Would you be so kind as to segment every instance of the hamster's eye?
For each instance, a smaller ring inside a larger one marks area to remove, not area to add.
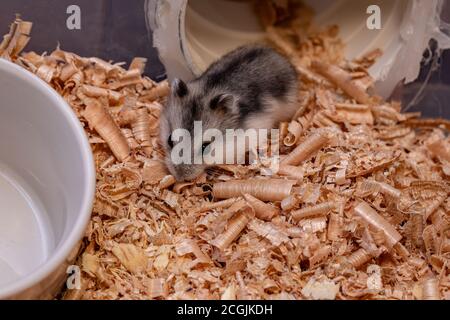
[[[168,140],[167,142],[170,148],[173,148],[174,145],[172,139],[172,135],[169,135]]]
[[[206,149],[211,143],[212,142],[205,142],[204,144],[203,142],[202,149],[202,153],[204,153]]]

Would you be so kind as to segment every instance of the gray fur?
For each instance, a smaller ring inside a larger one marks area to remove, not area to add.
[[[172,131],[179,128],[189,129],[193,138],[193,127],[194,121],[203,121],[203,130],[214,128],[218,129],[223,132],[227,129],[273,129],[279,122],[291,120],[296,111],[296,106],[298,87],[296,71],[289,61],[272,49],[264,46],[253,45],[239,48],[223,57],[208,68],[203,75],[185,85],[181,80],[174,81],[168,101],[161,118],[161,140],[167,154],[166,163],[171,173],[179,180],[190,180],[195,178],[203,172],[206,167],[202,165],[184,165],[174,166],[170,158],[171,149],[168,143],[168,139]],[[201,152],[198,146],[193,152]]]

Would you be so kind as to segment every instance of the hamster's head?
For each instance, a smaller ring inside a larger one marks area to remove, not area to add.
[[[161,115],[160,124],[160,139],[166,155],[166,165],[173,176],[179,181],[188,181],[193,180],[203,173],[206,168],[212,164],[203,158],[211,151],[212,145],[220,143],[210,136],[221,133],[228,129],[235,129],[239,123],[239,115],[237,111],[237,99],[232,95],[215,89],[205,90],[201,82],[197,81],[186,83],[176,78],[171,85],[171,91],[166,104]]]

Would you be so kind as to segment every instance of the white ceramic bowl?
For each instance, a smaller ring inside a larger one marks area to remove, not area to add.
[[[89,220],[95,193],[95,169],[91,149],[84,131],[75,115],[65,101],[47,84],[31,73],[10,62],[0,59],[0,299],[38,299],[52,298],[65,284],[67,267],[75,260],[84,233]]]

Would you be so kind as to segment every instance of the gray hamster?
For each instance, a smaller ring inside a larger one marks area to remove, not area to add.
[[[175,79],[171,85],[171,92],[161,116],[160,123],[161,142],[166,153],[166,163],[169,170],[177,180],[181,181],[194,179],[204,172],[208,166],[204,164],[191,164],[187,163],[175,164],[171,156],[172,150],[178,141],[173,141],[172,133],[177,129],[186,129],[192,137],[192,156],[202,154],[208,143],[194,146],[194,121],[202,121],[202,131],[209,129],[217,129],[223,132],[228,129],[269,129],[276,128],[280,121],[289,121],[294,115],[297,109],[298,80],[296,70],[288,60],[273,49],[262,45],[247,45],[239,48],[227,54],[213,64],[198,78],[190,82],[186,83],[179,79]]]

